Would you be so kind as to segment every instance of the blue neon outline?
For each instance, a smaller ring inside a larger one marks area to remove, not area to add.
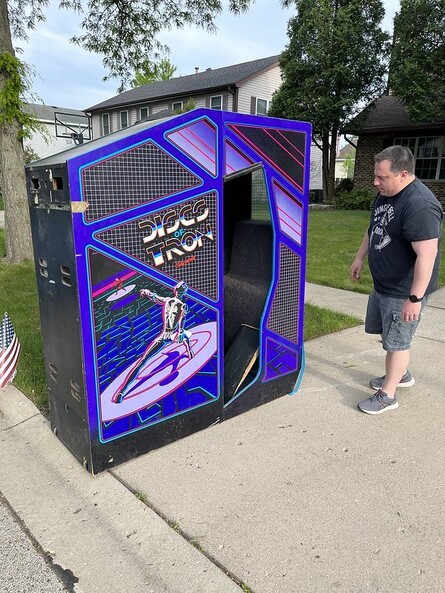
[[[288,395],[291,396],[295,395],[298,391],[303,378],[306,365],[305,347],[303,342],[303,344],[301,348],[301,363],[300,368],[296,382],[293,389]]]
[[[267,309],[270,308],[270,299],[272,288],[275,284],[276,270],[276,241],[275,224],[272,224],[273,240],[272,269],[272,276],[262,313],[260,320],[259,329],[260,334],[259,355],[258,359],[259,361],[257,373],[250,383],[243,388],[224,405],[225,408],[232,404],[235,400],[258,380],[263,370],[264,340],[264,319]],[[265,185],[268,197],[268,204],[271,220],[273,220],[272,203],[270,199],[268,183],[267,182],[267,172],[264,166],[264,162],[262,162],[262,168]]]

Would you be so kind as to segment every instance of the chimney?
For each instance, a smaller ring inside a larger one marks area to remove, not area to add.
[[[199,67],[195,67],[195,72],[196,74],[199,73]]]

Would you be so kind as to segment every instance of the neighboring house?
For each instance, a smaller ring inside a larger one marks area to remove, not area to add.
[[[337,155],[335,163],[335,178],[337,183],[346,178],[352,178],[347,169],[347,163],[349,158],[355,159],[355,149],[352,145],[348,143],[344,147],[340,149]]]
[[[201,72],[197,67],[194,74],[182,76],[165,81],[148,84],[132,89],[86,109],[92,119],[92,138],[97,138],[129,126],[142,119],[151,118],[181,110],[190,99],[194,100],[197,108],[206,108],[251,114],[266,115],[274,92],[281,86],[281,76],[278,55],[216,69],[209,68]],[[313,145],[311,152],[311,174],[310,189],[318,189],[322,188],[321,165],[321,151]]]
[[[348,124],[343,128],[342,133],[358,135],[354,183],[354,187],[373,190],[374,155],[389,146],[396,144],[407,146],[412,150],[415,158],[415,174],[421,180],[432,190],[441,202],[445,206],[445,120],[434,124],[425,123],[416,125],[410,122],[409,116],[404,104],[394,97],[386,94],[376,100]]]
[[[86,128],[89,126],[89,118],[83,111],[59,107],[28,103],[26,106],[28,113],[34,116],[40,123],[43,128],[43,132],[38,130],[32,133],[31,138],[24,140],[24,146],[30,148],[41,159],[51,155],[68,149],[78,142],[72,135],[84,131],[85,141],[91,138]],[[56,124],[56,114],[60,114],[57,117],[68,125]],[[65,137],[60,137],[63,133]]]
[[[86,109],[92,118],[93,139],[105,135],[133,124],[137,121],[154,115],[159,112],[166,110],[176,111],[182,109],[187,101],[191,98],[195,100],[197,108],[204,107],[213,109],[256,114],[266,114],[274,91],[281,85],[279,55],[239,64],[215,69],[208,68],[200,73],[198,67],[194,74],[179,77],[134,88]]]

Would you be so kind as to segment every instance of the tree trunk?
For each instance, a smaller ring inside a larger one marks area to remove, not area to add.
[[[33,258],[33,252],[24,167],[24,152],[22,143],[19,136],[20,128],[17,121],[0,123],[0,186],[4,202],[5,212],[6,259],[7,263],[16,263]],[[0,0],[0,54],[8,53],[14,56],[7,10],[7,0]],[[4,91],[7,74],[0,72],[0,96]]]
[[[322,136],[322,173],[323,195],[323,201],[327,203],[330,201],[329,192],[329,166],[330,162],[329,155],[329,135],[325,133]]]
[[[329,156],[329,164],[328,187],[328,191],[329,201],[333,203],[335,196],[335,166],[337,151],[337,143],[338,133],[336,128],[332,132],[330,145]]]

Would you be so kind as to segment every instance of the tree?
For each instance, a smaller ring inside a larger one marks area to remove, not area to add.
[[[314,141],[323,153],[323,198],[330,201],[334,198],[335,180],[335,164],[337,141],[339,130],[354,113],[360,103],[371,101],[383,92],[386,84],[385,79],[389,46],[389,35],[381,29],[380,24],[384,16],[382,0],[295,0],[296,16],[289,21],[288,28],[289,43],[280,58],[283,83],[278,91],[274,94],[269,115],[307,121],[312,123]]]
[[[192,110],[196,108],[197,104],[197,100],[191,97],[183,104],[183,105],[182,109],[178,109],[174,112],[179,114],[181,113],[185,113]]]
[[[355,163],[355,148],[354,151],[347,154],[345,157],[343,164],[343,170],[345,174],[347,179],[353,179],[354,175]]]
[[[411,119],[415,123],[430,123],[441,121],[445,118],[445,0],[401,0],[400,9],[394,19],[394,39],[390,65],[390,75],[389,84],[391,92],[406,105]]]
[[[154,63],[148,60],[144,61],[140,68],[136,70],[133,80],[131,82],[131,87],[134,88],[147,84],[168,80],[172,78],[178,67],[174,65],[166,58],[161,59],[158,63]]]
[[[59,7],[83,13],[83,20],[80,26],[81,34],[72,38],[72,42],[78,44],[88,51],[102,55],[106,74],[103,79],[117,78],[121,81],[121,91],[131,78],[136,70],[142,67],[144,61],[156,60],[169,49],[158,41],[157,36],[163,30],[192,25],[211,31],[215,31],[214,18],[223,11],[222,0],[101,0],[59,0]],[[2,174],[1,184],[5,206],[6,256],[8,262],[19,262],[32,257],[32,247],[24,171],[24,156],[22,142],[23,129],[21,120],[23,112],[23,64],[16,58],[12,39],[26,39],[27,29],[35,29],[39,22],[45,21],[45,10],[49,0],[0,0],[0,114],[5,114],[4,107],[8,106],[5,117],[0,117],[0,170]],[[236,14],[243,12],[249,7],[251,0],[229,0],[229,9]]]
[[[5,211],[6,249],[6,258],[8,262],[15,263],[29,258],[32,254],[32,243],[27,200],[24,167],[25,156],[22,142],[27,124],[32,126],[32,119],[26,114],[21,97],[26,89],[27,72],[23,63],[15,57],[10,32],[6,2],[2,0],[0,4],[0,169],[1,179],[0,183]]]

